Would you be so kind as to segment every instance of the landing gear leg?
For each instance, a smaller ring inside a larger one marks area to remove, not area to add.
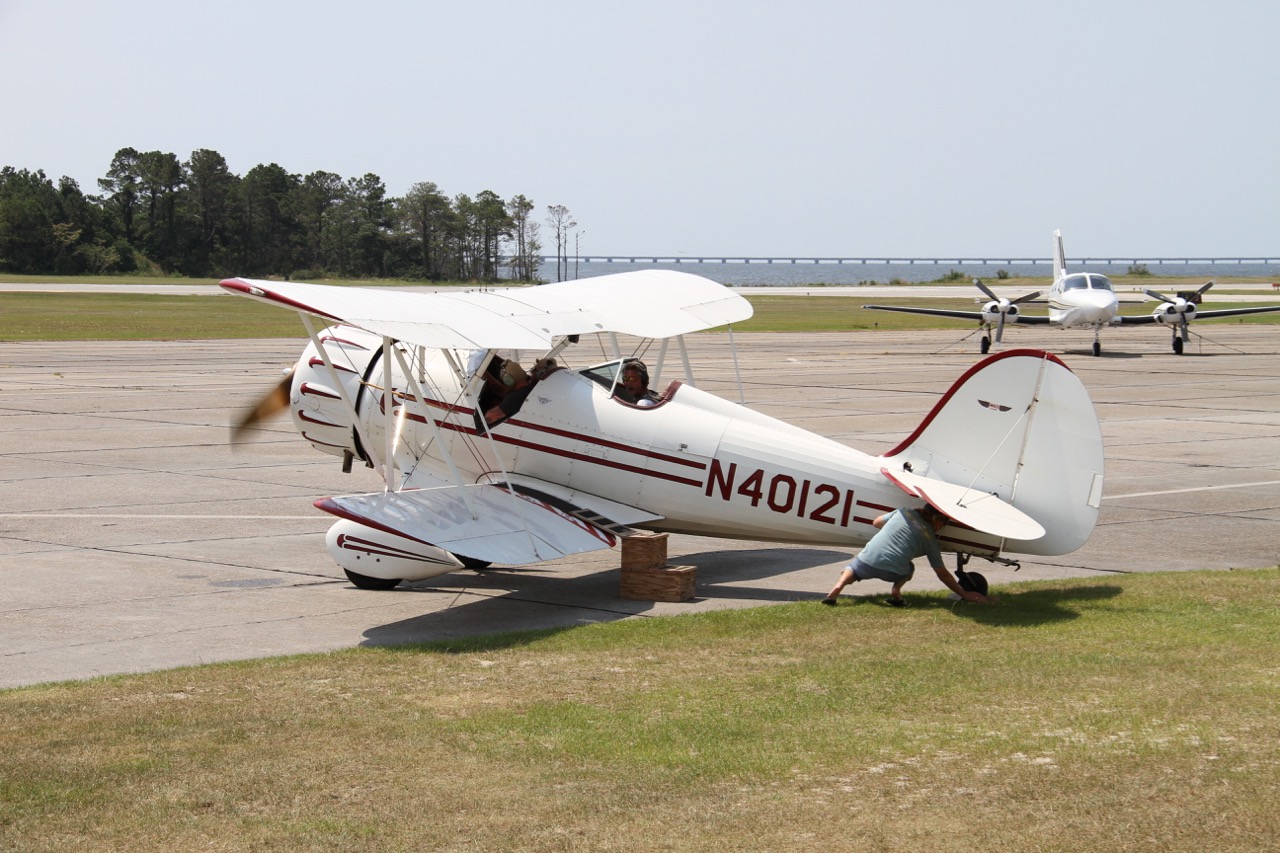
[[[971,555],[957,551],[957,567],[955,572],[958,584],[966,591],[976,591],[986,596],[989,586],[984,576],[975,572],[968,572],[964,569]]]

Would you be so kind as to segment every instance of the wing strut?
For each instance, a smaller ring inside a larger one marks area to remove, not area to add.
[[[385,442],[384,451],[385,491],[390,492],[395,491],[394,482],[396,466],[394,449],[399,437],[398,425],[393,429],[394,413],[393,375],[391,357],[392,339],[383,334],[382,341],[383,404]]]
[[[727,326],[732,356],[739,393],[739,401],[741,405],[746,405],[745,390],[742,380],[739,361],[736,350],[736,344],[733,334],[732,323]]]
[[[684,335],[680,335],[677,339],[685,371],[687,382],[694,387],[698,387],[694,378],[691,363],[685,342]]]
[[[441,455],[458,486],[466,485],[446,444],[435,417],[431,413],[426,401],[426,396],[418,380],[409,367],[400,348],[392,347],[397,361],[410,386],[410,390],[426,410],[424,419],[431,428]],[[461,494],[473,519],[478,518],[478,512],[469,492],[463,488]]]

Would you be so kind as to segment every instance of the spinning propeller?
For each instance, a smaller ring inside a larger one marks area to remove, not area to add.
[[[232,426],[232,443],[243,441],[249,429],[288,408],[294,369],[290,368],[279,382],[265,393],[256,404],[245,410]]]
[[[1042,292],[1036,291],[1020,296],[1012,300],[1000,298],[980,280],[976,278],[972,280],[976,287],[992,301],[983,311],[998,312],[999,316],[995,337],[997,343],[1001,342],[1003,330],[1007,315],[1017,315],[1016,304],[1032,300],[1040,296]]]

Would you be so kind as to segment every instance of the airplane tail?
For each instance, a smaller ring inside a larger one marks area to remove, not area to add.
[[[1055,230],[1053,234],[1053,250],[1054,280],[1055,282],[1064,276],[1066,269],[1065,254],[1060,230]]]
[[[1064,363],[1050,353],[1019,348],[984,359],[957,380],[910,437],[883,457],[885,473],[907,472],[910,482],[939,481],[972,494],[971,504],[990,494],[1018,509],[1045,529],[1043,537],[1003,540],[998,550],[1045,556],[1068,554],[1087,542],[1099,515],[1103,481],[1103,446],[1098,418],[1083,383]]]

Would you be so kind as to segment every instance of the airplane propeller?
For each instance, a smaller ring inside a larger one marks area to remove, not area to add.
[[[245,439],[245,434],[254,426],[288,408],[293,377],[293,368],[289,368],[279,382],[268,390],[254,405],[246,409],[232,425],[232,443],[239,443]]]
[[[1211,280],[1199,288],[1189,297],[1178,296],[1171,298],[1159,292],[1144,288],[1142,292],[1150,298],[1157,300],[1165,305],[1165,314],[1176,316],[1176,325],[1174,345],[1175,351],[1180,354],[1184,343],[1189,340],[1189,318],[1194,318],[1196,309],[1204,293],[1214,286],[1215,281]]]
[[[1149,289],[1143,289],[1143,293],[1152,298],[1160,301],[1176,305],[1183,306],[1188,303],[1199,303],[1204,293],[1214,286],[1215,281],[1211,280],[1197,289],[1190,298],[1179,297],[1171,298],[1160,293]]]
[[[1000,314],[995,336],[996,343],[1001,342],[1006,316],[1010,312],[1010,308],[1015,305],[1038,298],[1042,292],[1036,291],[1020,296],[1012,300],[1004,299],[999,297],[979,279],[973,278],[973,284],[995,304],[995,310]],[[1016,310],[1011,313],[1017,314]]]

